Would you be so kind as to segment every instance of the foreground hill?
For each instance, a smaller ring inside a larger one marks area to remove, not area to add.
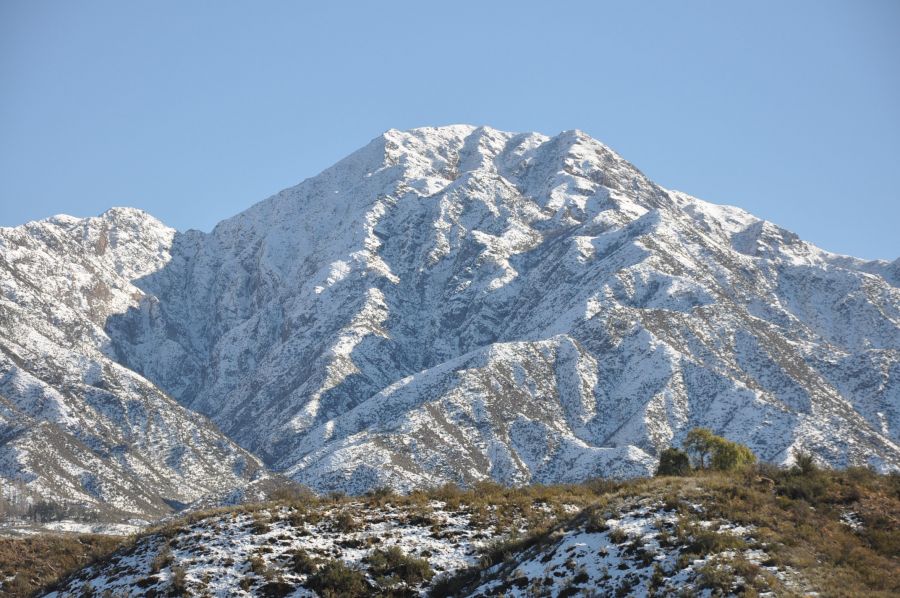
[[[246,485],[267,466],[320,491],[362,492],[385,484],[399,490],[492,480],[505,484],[576,482],[595,477],[630,477],[651,473],[661,448],[681,442],[687,430],[701,425],[749,446],[763,460],[782,463],[799,447],[834,466],[870,465],[884,471],[900,468],[900,262],[864,261],[829,253],[739,209],[713,205],[657,185],[603,144],[575,130],[551,137],[464,126],[389,131],[331,168],[221,223],[211,233],[177,233],[143,212],[122,207],[89,219],[61,217],[0,231],[0,476],[35,496],[108,507],[121,516],[153,518],[180,505]]]
[[[384,490],[362,497],[296,495],[281,501],[201,513],[142,534],[106,557],[62,580],[48,595],[370,596],[487,596],[652,595],[800,595],[817,591],[823,596],[891,596],[900,590],[900,477],[877,475],[868,470],[788,472],[765,467],[741,473],[633,480],[619,483],[600,481],[579,485],[507,489],[486,483],[469,492],[451,487],[399,496]]]

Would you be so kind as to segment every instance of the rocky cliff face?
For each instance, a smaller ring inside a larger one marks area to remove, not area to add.
[[[142,213],[121,209],[88,221],[62,218],[2,231],[4,396],[36,421],[65,422],[68,378],[94,390],[93,375],[120,377],[103,390],[115,405],[128,405],[124,389],[136,388],[181,417],[186,412],[166,397],[210,418],[228,437],[273,467],[317,488],[356,491],[383,484],[404,488],[450,480],[468,482],[489,477],[508,483],[638,475],[652,471],[656,452],[701,424],[749,446],[764,460],[785,461],[793,448],[809,449],[831,464],[868,463],[880,468],[900,467],[900,262],[869,262],[827,253],[737,208],[717,206],[659,187],[604,145],[576,131],[549,137],[465,126],[390,131],[322,173],[221,223],[210,233],[175,233]],[[26,374],[38,378],[49,352],[57,362],[43,383],[61,398],[36,405],[9,381]],[[108,428],[127,435],[137,426],[121,415]],[[221,438],[225,461],[250,459]],[[151,442],[143,425],[139,441],[165,451],[166,432]],[[232,483],[248,470],[228,466]]]

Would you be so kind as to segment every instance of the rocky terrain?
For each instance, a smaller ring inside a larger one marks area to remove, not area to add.
[[[737,208],[714,205],[657,185],[603,144],[575,130],[556,135],[514,134],[483,127],[453,126],[387,132],[333,167],[217,225],[211,233],[174,231],[141,211],[116,208],[96,218],[59,217],[0,230],[0,477],[31,495],[87,503],[129,517],[152,518],[210,494],[229,493],[274,469],[319,491],[361,492],[385,485],[399,490],[492,480],[506,484],[573,482],[600,476],[627,477],[651,473],[660,449],[680,442],[688,429],[701,425],[749,446],[764,460],[782,464],[800,447],[831,466],[870,465],[885,472],[900,467],[900,262],[869,262],[829,253]]]

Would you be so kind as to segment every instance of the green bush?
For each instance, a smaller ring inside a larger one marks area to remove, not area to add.
[[[756,457],[749,448],[744,445],[730,441],[715,434],[707,428],[694,428],[688,434],[683,444],[686,450],[695,457],[695,467],[702,469],[710,468],[722,471],[731,471],[755,463]]]
[[[705,469],[707,466],[707,457],[711,454],[715,441],[718,437],[710,430],[706,428],[695,428],[689,431],[683,443],[684,448],[695,458],[695,466],[699,469]]]
[[[659,464],[655,475],[660,476],[682,476],[689,475],[691,470],[689,458],[686,452],[673,447],[661,451]]]
[[[818,469],[815,463],[814,457],[811,453],[807,453],[803,451],[794,451],[794,462],[793,473],[804,475],[815,473]]]
[[[744,445],[726,440],[721,438],[716,444],[713,450],[711,465],[713,469],[721,471],[730,471],[750,465],[756,462],[756,457],[749,448]]]

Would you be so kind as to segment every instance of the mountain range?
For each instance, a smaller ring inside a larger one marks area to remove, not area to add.
[[[402,491],[452,482],[467,485],[489,478],[505,484],[578,481],[594,477],[633,477],[653,472],[660,449],[680,443],[689,429],[702,426],[747,445],[763,460],[784,464],[799,449],[832,466],[867,465],[883,471],[900,469],[900,261],[868,261],[830,253],[738,208],[715,205],[657,185],[608,147],[577,130],[548,136],[461,125],[387,132],[325,171],[218,224],[211,232],[176,232],[140,209],[114,208],[95,218],[58,217],[0,230],[0,474],[6,488],[54,501],[85,503],[116,517],[158,517],[211,494],[233,491],[279,472],[318,491],[360,492],[385,485]]]

